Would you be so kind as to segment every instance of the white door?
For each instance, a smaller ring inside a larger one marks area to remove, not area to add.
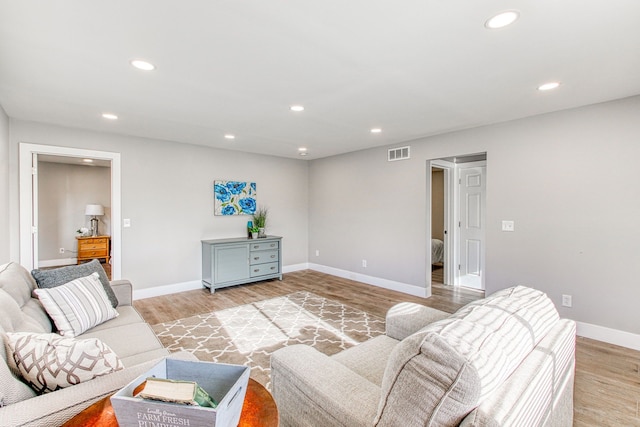
[[[459,166],[459,247],[459,260],[458,285],[484,290],[485,233],[485,211],[486,185],[485,181],[486,165],[474,163],[467,165],[463,164]]]

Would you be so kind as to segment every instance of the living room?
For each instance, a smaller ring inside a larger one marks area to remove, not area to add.
[[[21,260],[21,221],[20,144],[111,153],[119,155],[121,219],[129,219],[131,226],[120,230],[114,277],[130,279],[134,285],[134,297],[140,298],[201,287],[201,239],[243,236],[247,217],[214,217],[212,183],[219,179],[238,179],[257,182],[259,202],[269,207],[268,233],[281,236],[284,273],[310,269],[411,293],[431,293],[428,284],[428,164],[428,160],[479,153],[487,154],[486,245],[485,278],[487,294],[518,284],[534,287],[548,294],[562,316],[578,321],[578,335],[640,350],[640,330],[634,310],[640,290],[624,267],[638,264],[640,251],[635,237],[640,231],[633,221],[640,213],[634,170],[640,154],[639,87],[617,88],[590,98],[584,93],[601,80],[581,81],[581,87],[566,80],[558,90],[570,93],[576,105],[554,101],[554,93],[527,95],[519,91],[516,96],[535,106],[527,117],[511,117],[431,134],[419,134],[386,144],[363,141],[361,149],[322,157],[298,157],[296,144],[286,156],[243,150],[241,135],[226,148],[188,143],[188,136],[175,136],[169,119],[165,127],[153,127],[146,136],[118,131],[119,123],[100,122],[92,129],[57,119],[57,112],[26,111],[8,104],[7,64],[3,56],[0,78],[0,183],[0,263]],[[620,80],[633,80],[639,64],[633,62],[625,68],[615,61],[610,72]],[[412,157],[407,161],[387,162],[388,148],[410,145]],[[499,229],[502,220],[514,220],[516,231],[507,234]],[[562,295],[572,295],[572,308],[562,306]],[[638,17],[637,6],[628,6],[627,15]],[[128,119],[145,125],[146,116]],[[592,63],[603,62],[599,55],[593,55]],[[135,83],[145,87],[148,83],[139,78]],[[90,111],[85,114],[99,116],[102,111]],[[126,114],[120,113],[120,123],[126,120]],[[623,221],[632,220],[630,230]]]

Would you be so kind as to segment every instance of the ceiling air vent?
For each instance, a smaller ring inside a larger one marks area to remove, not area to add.
[[[410,158],[410,146],[406,146],[404,147],[394,148],[388,150],[388,161],[390,161],[405,160]]]

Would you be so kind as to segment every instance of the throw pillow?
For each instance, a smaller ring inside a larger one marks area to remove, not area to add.
[[[74,337],[89,329],[117,316],[119,313],[112,307],[96,273],[89,276],[77,279],[63,285],[48,289],[36,289],[34,292],[55,324],[60,334],[66,337]]]
[[[32,271],[31,273],[37,283],[39,288],[51,288],[62,285],[79,278],[88,276],[95,272],[99,275],[100,281],[113,307],[116,308],[118,304],[118,300],[109,283],[109,280],[99,260],[95,259],[90,262],[72,266],[61,267],[55,269],[43,270],[37,269]]]
[[[17,366],[25,381],[38,393],[46,393],[87,381],[99,376],[124,369],[122,362],[109,346],[96,338],[82,339],[65,338],[53,333],[45,334],[26,332],[7,333],[8,343]]]

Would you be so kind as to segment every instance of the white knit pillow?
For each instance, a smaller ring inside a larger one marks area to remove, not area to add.
[[[90,380],[98,376],[105,375],[125,368],[111,348],[97,338],[83,339],[66,338],[54,333],[45,334],[26,332],[17,333],[7,333],[7,343],[12,353],[7,356],[13,358],[24,380],[38,393],[46,393]]]
[[[52,288],[33,290],[55,324],[60,334],[66,337],[75,337],[87,330],[115,317],[119,314],[112,306],[104,290],[97,273],[93,273],[89,276],[77,279],[65,284]]]

